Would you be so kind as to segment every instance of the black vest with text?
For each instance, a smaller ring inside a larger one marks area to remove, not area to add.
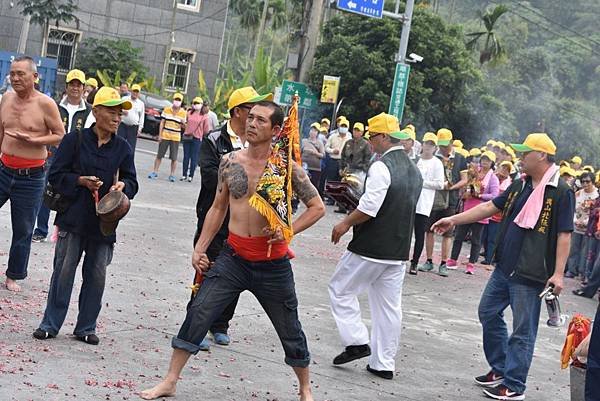
[[[408,260],[412,237],[416,206],[422,187],[422,178],[419,170],[402,149],[398,148],[387,153],[379,160],[386,165],[390,173],[391,182],[383,203],[376,216],[361,224],[354,226],[352,240],[348,246],[348,250],[359,255],[376,259],[389,260]],[[368,184],[368,177],[365,183],[365,188]]]

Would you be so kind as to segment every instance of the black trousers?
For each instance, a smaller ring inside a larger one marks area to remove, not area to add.
[[[118,125],[117,135],[122,137],[128,142],[131,147],[133,151],[135,157],[135,152],[137,141],[137,137],[139,126],[137,125],[127,125],[123,123]]]
[[[413,251],[413,256],[411,261],[413,264],[417,264],[421,256],[424,245],[428,222],[429,217],[419,214],[415,214],[414,229],[415,241]]]
[[[479,223],[473,223],[469,224],[456,226],[456,230],[451,255],[452,260],[457,260],[460,254],[462,244],[465,239],[468,232],[471,231],[471,247],[469,261],[471,263],[476,263],[478,259],[481,248],[481,240],[483,229],[486,225]]]

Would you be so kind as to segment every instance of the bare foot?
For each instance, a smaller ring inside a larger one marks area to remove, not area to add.
[[[300,391],[300,401],[314,401],[314,398],[313,398],[311,389],[307,389],[309,390]]]
[[[149,400],[156,399],[162,397],[171,397],[175,395],[176,389],[176,384],[167,381],[163,381],[151,389],[140,392],[139,395],[142,399]]]
[[[10,291],[16,292],[20,292],[21,291],[21,287],[17,284],[17,282],[9,278],[6,278],[5,284],[6,288]]]

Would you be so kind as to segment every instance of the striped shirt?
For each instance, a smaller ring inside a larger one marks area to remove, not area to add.
[[[170,105],[164,108],[161,117],[164,121],[163,129],[160,135],[163,140],[171,140],[177,142],[181,141],[181,135],[182,127],[186,122],[187,114],[185,110],[181,108],[175,113]]]

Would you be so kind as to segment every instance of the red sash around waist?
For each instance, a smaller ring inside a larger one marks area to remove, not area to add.
[[[13,156],[5,154],[0,155],[0,159],[5,166],[12,169],[22,169],[40,167],[45,164],[45,159],[30,159],[24,158],[17,156]]]
[[[267,241],[271,238],[267,236],[255,237],[243,237],[230,232],[227,241],[237,255],[248,261],[255,262],[281,259],[287,255],[290,259],[294,257],[293,253],[288,249],[288,244],[284,241],[271,244],[270,255],[269,254],[269,245]]]

